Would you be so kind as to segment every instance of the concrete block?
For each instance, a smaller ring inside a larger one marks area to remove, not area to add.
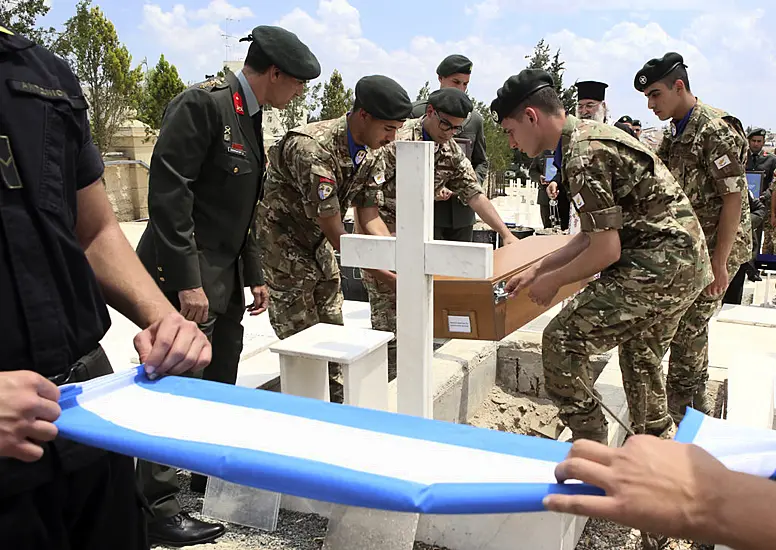
[[[433,366],[434,402],[434,419],[463,423],[467,422],[487,398],[496,381],[497,343],[485,341],[451,340],[435,352]]]
[[[421,516],[418,527],[417,540],[427,544],[445,547],[454,550],[513,550],[517,548],[524,548],[534,550],[573,550],[581,537],[587,518],[547,512],[525,514],[491,515],[427,515]]]
[[[544,381],[544,376],[541,347],[542,339],[542,332],[530,329],[520,330],[510,335],[499,343],[498,351],[497,382],[504,389],[538,397],[547,397]],[[615,352],[609,352],[591,357],[591,377],[595,381]]]

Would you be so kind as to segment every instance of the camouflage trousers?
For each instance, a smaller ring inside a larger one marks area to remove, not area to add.
[[[669,410],[676,423],[680,422],[689,406],[705,414],[710,414],[714,411],[706,396],[706,385],[708,381],[708,349],[709,321],[722,303],[722,296],[711,298],[702,293],[687,310],[681,319],[670,347],[669,369],[666,381]]]
[[[316,263],[307,267],[297,263],[294,276],[265,264],[263,270],[269,293],[269,305],[268,310],[271,325],[278,338],[285,339],[305,329],[320,323],[344,325],[342,307],[344,302],[339,275],[333,278],[326,278]],[[342,402],[343,396],[341,368],[339,364],[329,363],[330,388],[331,402]],[[304,277],[299,273],[302,269],[306,272]]]
[[[765,217],[763,221],[762,231],[763,231],[762,253],[770,255],[774,253],[774,229],[770,222],[770,214],[768,213]],[[767,211],[770,212],[770,209]]]
[[[593,281],[548,324],[543,333],[542,358],[547,393],[559,408],[559,416],[572,431],[574,439],[585,438],[607,443],[607,423],[600,404],[587,393],[578,378],[593,392],[594,381],[591,377],[590,356],[606,352],[619,345],[619,359],[633,432],[660,436],[675,429],[668,411],[664,379],[661,363],[681,318],[696,296],[678,296],[656,286],[633,288],[625,287],[611,275],[603,274],[600,278]]]
[[[371,317],[371,325],[373,329],[396,333],[396,295],[393,290],[367,273],[362,271],[362,282],[368,293]],[[395,337],[388,343],[388,380],[391,381],[396,378],[397,368],[396,364],[397,352],[397,341]]]

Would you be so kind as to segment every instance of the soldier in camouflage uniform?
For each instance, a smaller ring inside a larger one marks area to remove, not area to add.
[[[663,58],[649,60],[635,76],[634,86],[649,98],[649,106],[661,120],[673,119],[669,130],[656,153],[671,171],[689,198],[703,229],[711,258],[714,280],[695,301],[682,318],[672,342],[667,386],[669,410],[677,423],[684,415],[687,405],[707,414],[713,412],[706,395],[706,385],[708,377],[708,322],[721,304],[730,279],[751,256],[752,242],[747,183],[744,168],[747,156],[747,143],[744,130],[739,120],[725,112],[702,103],[691,93],[683,57],[670,51]]]
[[[562,180],[580,216],[582,229],[569,244],[512,278],[506,286],[512,297],[526,288],[532,301],[547,307],[561,286],[601,273],[600,278],[589,283],[586,288],[549,323],[543,334],[542,355],[547,393],[558,406],[561,419],[571,428],[574,439],[585,438],[607,443],[607,424],[599,403],[585,391],[593,388],[589,357],[619,346],[620,366],[634,432],[671,437],[675,425],[668,413],[661,361],[682,315],[711,280],[708,254],[700,225],[687,198],[667,168],[638,140],[614,127],[565,115],[551,76],[543,70],[528,69],[507,80],[490,107],[504,129],[509,133],[511,145],[534,157],[547,149],[559,149]]]
[[[435,200],[456,200],[471,207],[489,226],[499,233],[505,246],[517,241],[505,225],[490,201],[486,197],[471,163],[453,137],[460,132],[473,108],[472,102],[463,91],[455,88],[443,88],[430,94],[427,103],[427,112],[421,118],[407,121],[397,135],[397,139],[403,141],[435,141],[434,175],[435,179]],[[372,328],[396,333],[396,296],[395,291],[368,274],[364,274],[363,282],[369,294]],[[383,201],[378,211],[391,232],[395,232],[396,211],[395,144],[391,143],[384,148],[386,182],[383,188]],[[396,377],[396,338],[389,343],[389,380]]]
[[[348,208],[353,204],[359,225],[366,233],[387,236],[391,234],[379,216],[378,205],[382,200],[382,188],[385,178],[381,148],[395,139],[396,132],[410,113],[411,103],[406,92],[398,83],[384,76],[363,77],[356,85],[353,111],[339,118],[310,124],[289,131],[270,151],[270,164],[264,198],[259,210],[259,238],[264,245],[263,268],[270,295],[269,313],[272,326],[279,338],[283,339],[318,323],[343,324],[342,309],[343,299],[335,250],[339,250],[341,235],[347,234],[342,221]],[[393,288],[396,278],[392,273],[374,270],[372,274]]]

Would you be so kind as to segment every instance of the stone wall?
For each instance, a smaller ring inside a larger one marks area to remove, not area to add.
[[[148,214],[147,202],[148,198],[148,171],[145,164],[124,160],[107,160],[103,179],[109,199],[119,222],[127,222],[147,218]]]

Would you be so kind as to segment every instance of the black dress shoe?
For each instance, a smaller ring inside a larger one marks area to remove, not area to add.
[[[225,528],[222,524],[204,522],[191,517],[185,512],[181,512],[175,516],[149,521],[148,526],[148,538],[151,543],[175,547],[180,547],[211,542],[225,533]]]

